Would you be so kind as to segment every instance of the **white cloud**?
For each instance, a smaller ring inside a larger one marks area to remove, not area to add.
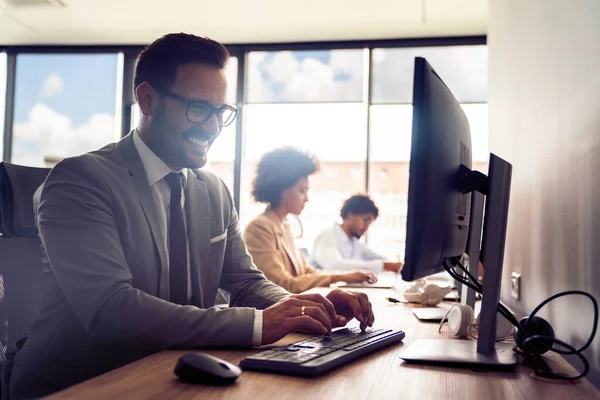
[[[64,86],[64,79],[57,73],[53,72],[48,75],[44,81],[40,89],[40,97],[43,99],[54,97],[62,93]]]
[[[35,166],[45,166],[44,156],[58,157],[62,158],[76,155],[98,149],[114,140],[114,116],[107,114],[94,114],[84,125],[74,126],[70,118],[57,112],[45,104],[37,103],[29,112],[27,122],[14,124],[14,142],[13,163]]]
[[[360,101],[362,90],[363,52],[359,51],[336,50],[330,52],[330,58],[328,64],[317,58],[309,57],[299,59],[290,51],[283,51],[275,53],[267,57],[267,53],[253,53],[250,58],[250,74],[249,78],[250,98],[252,102],[307,101],[317,102],[322,101]],[[344,79],[339,79],[336,75],[344,75]]]

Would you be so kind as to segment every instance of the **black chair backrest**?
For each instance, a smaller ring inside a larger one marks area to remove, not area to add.
[[[44,255],[35,222],[33,203],[34,193],[44,181],[51,169],[27,167],[0,162],[0,365],[5,364],[6,356],[16,349],[16,342],[28,334],[39,314],[42,286]],[[3,385],[5,378],[3,369]]]
[[[35,219],[33,207],[33,195],[38,188],[44,181],[50,171],[50,168],[44,168],[28,167],[1,162],[0,165],[0,233],[5,237],[38,238],[38,233],[35,223]]]

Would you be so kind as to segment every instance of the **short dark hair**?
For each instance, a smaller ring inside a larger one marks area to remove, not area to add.
[[[341,209],[340,215],[344,219],[351,214],[366,214],[371,213],[378,219],[379,213],[378,208],[373,201],[368,195],[358,194],[352,196],[345,201]]]
[[[316,156],[308,152],[291,147],[282,147],[268,152],[263,155],[259,161],[256,168],[256,175],[252,184],[252,195],[257,202],[267,203],[272,207],[278,207],[283,191],[293,186],[300,178],[309,176],[320,170],[320,163]]]
[[[178,66],[188,64],[201,64],[211,66],[220,69],[224,69],[230,57],[227,49],[221,44],[208,38],[182,33],[171,33],[158,39],[144,49],[137,57],[134,79],[134,91],[142,82],[148,82],[154,87],[169,89],[175,81]]]

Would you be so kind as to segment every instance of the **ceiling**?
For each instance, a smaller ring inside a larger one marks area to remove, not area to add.
[[[488,0],[228,0],[224,1],[212,0],[0,0],[0,45],[52,45],[83,44],[92,45],[115,44],[145,44],[166,33],[180,31],[206,36],[225,43],[260,43],[384,39],[473,35],[485,35],[487,26]]]

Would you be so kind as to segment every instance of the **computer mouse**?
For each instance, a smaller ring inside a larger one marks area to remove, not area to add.
[[[212,385],[225,385],[233,383],[242,372],[239,367],[214,356],[207,354],[198,352],[196,353],[189,353],[180,357],[175,367],[174,372],[181,380],[192,383]]]

